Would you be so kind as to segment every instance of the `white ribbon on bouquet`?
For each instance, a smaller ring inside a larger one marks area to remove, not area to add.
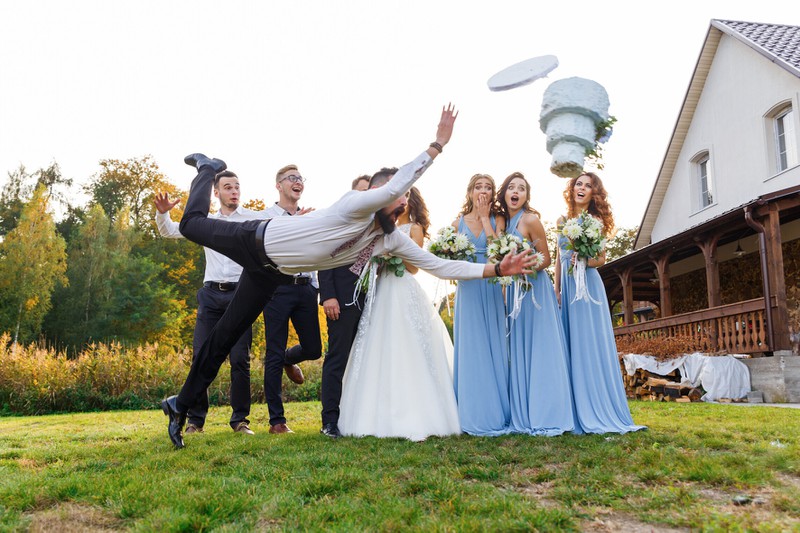
[[[574,296],[570,303],[574,303],[580,300],[591,302],[600,306],[601,302],[593,299],[589,292],[586,280],[586,275],[587,261],[585,258],[577,257],[573,269],[573,277],[575,281],[576,288]]]

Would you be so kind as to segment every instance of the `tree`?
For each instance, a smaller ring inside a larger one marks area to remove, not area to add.
[[[0,331],[14,331],[14,342],[33,340],[39,333],[44,318],[51,306],[51,296],[57,283],[67,284],[67,279],[64,275],[66,268],[66,242],[56,231],[54,220],[49,210],[46,187],[41,184],[35,191],[30,201],[23,207],[17,227],[11,231],[0,245],[0,322]]]
[[[29,199],[33,189],[30,184],[31,179],[31,175],[27,173],[23,164],[18,169],[8,173],[8,181],[0,194],[0,235],[6,235],[17,226],[23,208]]]
[[[99,161],[102,171],[86,186],[86,190],[92,197],[91,203],[100,205],[110,219],[115,220],[123,208],[128,208],[135,228],[151,236],[154,234],[153,222],[155,214],[153,202],[154,194],[159,191],[175,191],[150,155],[141,158],[134,158],[123,161],[115,159],[106,159]]]
[[[628,254],[632,251],[636,236],[638,232],[638,226],[627,228],[622,227],[617,229],[616,233],[612,239],[607,243],[606,250],[606,260],[609,262]]]
[[[113,222],[109,219],[100,205],[96,204],[90,208],[70,244],[68,276],[71,284],[58,292],[56,304],[48,318],[48,339],[71,352],[77,351],[88,343],[115,341],[132,344],[156,341],[176,345],[185,341],[181,336],[191,311],[187,309],[184,301],[176,297],[175,290],[163,275],[163,268],[152,259],[136,251],[137,244],[142,240],[142,233],[133,226],[131,214],[126,207],[121,209]]]

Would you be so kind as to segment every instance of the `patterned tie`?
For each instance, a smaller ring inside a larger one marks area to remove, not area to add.
[[[374,236],[367,246],[361,251],[356,261],[349,269],[352,272],[356,275],[360,275],[362,270],[370,258],[376,242],[383,234],[379,234]]]
[[[336,257],[340,253],[345,250],[350,248],[368,232],[371,226],[368,225],[361,233],[345,242],[332,251],[330,255],[332,257]]]

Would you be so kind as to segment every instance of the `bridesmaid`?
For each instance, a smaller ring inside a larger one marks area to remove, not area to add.
[[[555,289],[560,298],[563,322],[569,351],[575,415],[575,433],[624,433],[647,428],[633,423],[624,389],[608,304],[603,283],[596,269],[605,263],[605,251],[586,262],[586,283],[591,301],[584,299],[573,301],[576,290],[575,280],[568,270],[577,260],[572,251],[567,249],[568,239],[559,233]],[[570,180],[563,194],[567,207],[567,216],[558,218],[559,231],[568,218],[574,218],[584,210],[602,222],[604,235],[608,238],[612,235],[614,227],[613,217],[602,182],[596,174],[588,172]]]
[[[537,212],[529,206],[530,186],[524,175],[516,171],[505,179],[498,192],[499,211],[507,221],[507,233],[526,239],[544,256],[544,261],[537,267],[538,273],[535,278],[530,274],[527,281],[532,285],[524,295],[519,314],[509,322],[510,367],[510,399],[511,417],[510,428],[512,432],[548,436],[555,436],[574,429],[574,423],[565,338],[553,285],[544,269],[550,265],[551,259],[544,228]],[[514,282],[507,291],[507,306],[510,311],[514,306],[514,295],[520,282]]]
[[[507,433],[510,414],[508,391],[508,374],[509,370],[503,297],[500,284],[490,284],[488,280],[458,281],[455,301],[454,342],[454,386],[462,432],[474,435],[493,436]],[[477,263],[486,263],[487,238],[495,237],[505,227],[503,218],[496,215],[494,178],[485,174],[476,174],[470,179],[461,213],[452,225],[457,231],[466,235],[475,246]]]

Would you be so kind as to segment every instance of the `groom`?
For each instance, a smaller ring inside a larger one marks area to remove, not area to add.
[[[191,154],[184,159],[186,163],[199,169],[193,183],[179,229],[186,238],[228,256],[244,268],[229,308],[199,348],[180,393],[161,401],[162,410],[169,417],[168,432],[176,449],[184,446],[182,431],[188,408],[194,405],[216,376],[232,344],[257,318],[277,286],[292,283],[292,274],[352,264],[354,272],[362,269],[373,254],[390,253],[438,277],[448,279],[472,279],[528,273],[533,262],[530,251],[508,256],[496,265],[443,260],[423,250],[402,232],[394,232],[396,218],[403,212],[407,202],[405,194],[439,154],[450,139],[457,113],[450,104],[442,112],[435,140],[418,158],[399,169],[385,185],[362,192],[350,191],[328,208],[316,211],[301,217],[280,217],[262,221],[226,222],[208,218],[211,188],[215,174],[227,168],[222,160],[209,158],[201,154]]]

